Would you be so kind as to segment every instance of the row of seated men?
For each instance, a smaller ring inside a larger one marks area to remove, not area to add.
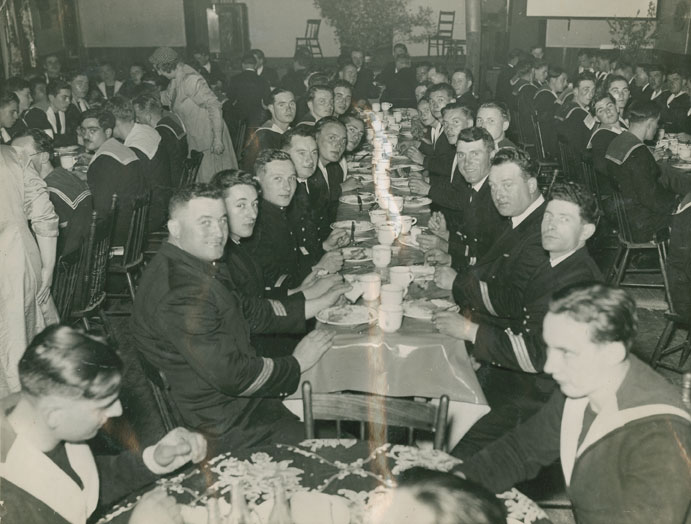
[[[684,70],[670,70],[666,76],[662,67],[653,64],[636,68],[637,76],[631,77],[632,67],[621,64],[614,69],[632,78],[613,73],[598,75],[586,69],[577,75],[567,97],[562,97],[567,80],[565,72],[550,67],[547,77],[547,86],[540,89],[529,80],[538,75],[543,64],[518,61],[515,67],[514,87],[511,103],[519,117],[520,130],[515,131],[527,141],[531,140],[529,113],[535,111],[542,126],[545,149],[556,156],[558,140],[563,141],[570,151],[574,170],[579,171],[582,158],[591,161],[596,174],[603,210],[610,223],[617,223],[611,197],[614,190],[621,193],[633,242],[650,242],[657,233],[672,227],[667,267],[670,278],[673,307],[681,316],[690,317],[689,297],[691,290],[691,263],[687,234],[690,219],[688,209],[690,185],[677,183],[665,176],[658,162],[660,155],[651,153],[646,145],[653,145],[659,128],[671,133],[686,132],[691,106],[686,86],[688,79]]]

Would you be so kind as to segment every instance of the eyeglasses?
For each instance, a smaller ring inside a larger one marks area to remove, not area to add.
[[[353,126],[347,126],[347,131],[354,136],[361,136],[365,133],[362,131],[358,128]]]
[[[79,135],[83,137],[87,135],[92,136],[96,134],[100,131],[102,131],[102,128],[98,127],[89,127],[85,128],[83,127],[79,127],[77,131]]]
[[[327,141],[331,144],[338,145],[343,145],[347,143],[347,139],[344,137],[340,137],[336,135],[329,135],[326,137]]]

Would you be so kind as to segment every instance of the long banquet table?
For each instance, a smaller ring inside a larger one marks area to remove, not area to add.
[[[179,474],[157,481],[181,506],[185,524],[219,524],[229,521],[209,519],[208,502],[211,497],[218,499],[220,517],[225,518],[231,511],[232,490],[238,489],[245,500],[250,524],[269,523],[276,486],[280,484],[290,502],[291,522],[295,524],[362,524],[396,524],[375,519],[376,510],[386,506],[400,475],[411,468],[418,466],[439,471],[456,473],[462,462],[444,452],[390,444],[373,445],[369,442],[352,439],[319,439],[304,441],[297,446],[280,444],[221,454],[199,467],[187,468]],[[549,519],[537,505],[516,489],[497,495],[504,502],[509,518],[506,524],[549,524]],[[134,495],[110,510],[98,523],[126,523],[139,496]]]

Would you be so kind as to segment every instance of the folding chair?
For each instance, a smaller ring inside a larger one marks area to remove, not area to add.
[[[306,439],[315,439],[314,421],[319,420],[336,421],[337,434],[341,435],[341,421],[359,421],[360,438],[364,440],[366,433],[366,426],[370,426],[370,432],[382,429],[385,433],[387,426],[407,428],[409,445],[413,445],[413,433],[415,429],[434,432],[434,449],[442,450],[445,446],[449,397],[445,394],[440,397],[438,406],[430,403],[404,399],[366,394],[336,393],[312,393],[312,386],[308,380],[302,383],[302,392]]]

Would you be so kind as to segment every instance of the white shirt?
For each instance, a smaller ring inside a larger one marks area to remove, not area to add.
[[[511,217],[512,225],[513,230],[520,225],[534,210],[544,203],[544,197],[540,194],[538,198],[531,204],[528,207],[524,212],[517,216]]]
[[[442,133],[442,126],[441,122],[437,121],[437,123],[431,129],[431,137],[433,146],[436,145],[436,142],[439,137]]]
[[[52,128],[54,134],[58,135],[57,120],[59,117],[60,127],[60,134],[66,134],[66,128],[65,111],[60,111],[56,112],[51,105],[47,110],[46,113],[47,118]]]
[[[550,264],[552,268],[553,268],[563,261],[569,257],[579,249],[579,247],[576,248],[570,251],[565,254],[555,258],[554,259],[550,258]]]

